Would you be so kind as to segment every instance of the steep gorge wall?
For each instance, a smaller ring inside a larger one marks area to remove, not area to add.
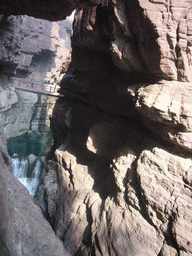
[[[55,83],[60,74],[60,66],[68,54],[71,48],[70,44],[71,22],[70,20],[52,23],[48,21],[35,19],[27,16],[7,16],[2,14],[0,17],[0,42],[1,46],[0,61],[0,165],[1,178],[0,185],[0,197],[2,213],[0,219],[0,255],[68,255],[64,248],[62,243],[55,235],[50,225],[44,218],[39,208],[34,203],[32,198],[24,186],[13,176],[11,160],[8,154],[6,140],[8,140],[8,147],[11,157],[15,152],[21,156],[28,155],[32,153],[36,155],[45,155],[51,146],[52,142],[52,138],[50,134],[49,121],[47,111],[55,102],[57,98],[19,90],[14,87],[14,81],[18,79],[22,79],[23,83]]]
[[[70,255],[131,255],[186,256],[192,254],[191,220],[192,212],[191,187],[192,183],[191,132],[191,64],[190,60],[191,34],[191,1],[131,1],[99,2],[62,2],[69,11],[75,7],[79,8],[75,17],[72,41],[72,61],[60,84],[60,92],[66,96],[58,100],[50,112],[51,128],[54,138],[54,144],[47,158],[47,162],[38,195],[35,200],[47,217],[54,231]],[[59,19],[61,14],[52,12],[52,19]],[[46,12],[41,16],[49,19],[51,11]],[[54,10],[62,6],[55,3]],[[41,15],[43,8],[39,12],[35,15]],[[63,17],[68,13],[63,11]],[[85,8],[80,10],[80,5]],[[25,12],[25,8],[19,10]]]
[[[53,22],[37,19],[26,16],[11,16],[1,15],[0,27],[1,31],[1,53],[0,57],[1,81],[0,85],[1,90],[0,120],[5,129],[5,135],[7,139],[13,138],[29,134],[35,134],[32,139],[36,140],[34,136],[41,134],[45,137],[47,132],[47,140],[51,139],[49,127],[49,119],[47,113],[48,108],[57,100],[53,97],[23,91],[15,89],[15,81],[21,79],[23,83],[35,83],[35,82],[52,84],[56,87],[56,82],[60,74],[60,68],[63,61],[68,55],[71,48],[70,41],[70,35],[72,27],[72,22],[69,18],[65,21]],[[12,144],[11,154],[21,152],[12,152],[18,148],[14,144],[12,139],[9,144]],[[42,152],[39,154],[45,154],[47,151],[42,145]],[[23,153],[26,150],[24,144],[19,146],[23,148]]]
[[[76,12],[72,41],[72,59],[70,75],[62,79],[60,92],[67,96],[66,100],[57,100],[51,116],[51,126],[55,141],[52,153],[46,167],[46,174],[44,178],[44,187],[47,198],[48,214],[54,230],[71,255],[188,255],[192,254],[191,241],[191,179],[192,175],[191,140],[191,75],[190,52],[191,42],[190,29],[191,1],[182,1],[182,6],[175,1],[168,2],[162,1],[113,1],[96,6],[82,9]]]

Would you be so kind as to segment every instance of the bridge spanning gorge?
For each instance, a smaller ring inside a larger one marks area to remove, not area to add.
[[[64,95],[59,94],[57,91],[59,87],[57,84],[52,84],[37,82],[31,81],[21,78],[15,78],[11,81],[13,88],[14,86],[17,90],[18,89],[35,93],[38,93],[46,95],[54,96],[58,97],[62,97]]]

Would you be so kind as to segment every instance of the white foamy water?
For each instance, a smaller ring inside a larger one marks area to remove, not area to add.
[[[19,157],[15,157],[13,158],[12,159],[12,164],[13,168],[12,171],[15,177],[17,177],[20,182],[27,188],[30,194],[30,195],[34,197],[37,187],[39,183],[39,179],[40,173],[42,169],[42,164],[40,159],[38,157],[36,160],[35,166],[31,174],[27,178],[28,164],[28,158],[24,157],[20,158]]]

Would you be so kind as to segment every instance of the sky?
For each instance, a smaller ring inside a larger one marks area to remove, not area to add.
[[[66,17],[72,21],[74,20],[75,11],[75,9],[69,17]]]

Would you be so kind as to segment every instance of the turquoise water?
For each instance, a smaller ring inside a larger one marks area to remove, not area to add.
[[[31,154],[33,154],[36,156],[45,156],[49,151],[53,143],[53,138],[51,132],[41,132],[43,133],[35,134],[28,134],[12,138],[7,140],[7,146],[9,155],[12,157],[15,153],[19,155],[20,156],[27,156]]]
[[[9,139],[8,138],[7,145],[9,154],[12,158],[12,167],[13,167],[12,171],[15,177],[17,177],[20,182],[27,188],[31,196],[34,197],[36,191],[39,184],[39,177],[42,170],[43,166],[40,156],[46,156],[50,149],[53,143],[53,138],[51,132],[43,132],[36,134],[28,134]],[[37,157],[35,163],[31,166],[29,163],[28,157],[31,153]]]

